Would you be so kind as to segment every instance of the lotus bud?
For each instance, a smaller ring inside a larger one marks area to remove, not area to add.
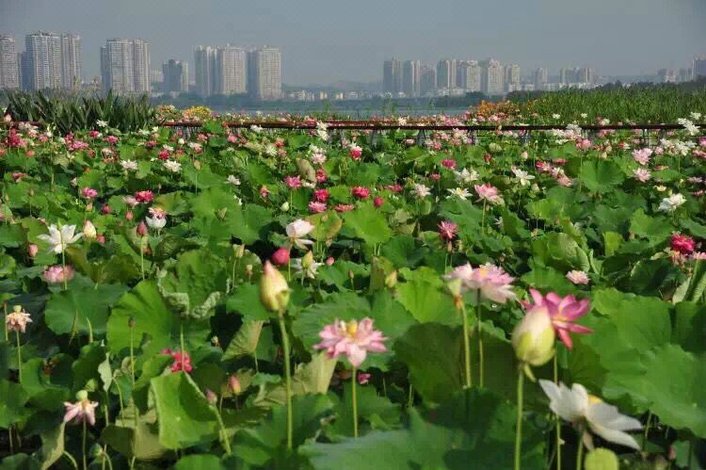
[[[287,202],[285,201],[280,207],[281,210],[285,212],[288,212],[290,208],[289,202]]]
[[[392,289],[396,286],[398,279],[398,275],[396,270],[388,274],[385,278],[385,286],[390,289]]]
[[[517,357],[525,366],[525,371],[530,378],[533,379],[529,366],[540,366],[545,364],[553,357],[554,353],[555,333],[548,310],[544,306],[532,308],[525,316],[515,328],[512,334],[512,344]]]
[[[132,221],[134,216],[132,211],[128,210],[126,213],[125,217],[127,221]]]
[[[88,399],[88,392],[85,390],[81,390],[77,392],[75,396],[77,401],[84,401]]]
[[[235,244],[231,246],[234,252],[234,256],[239,259],[243,257],[245,253],[245,245],[239,245]]]
[[[214,405],[217,403],[218,399],[217,395],[212,391],[210,389],[206,389],[206,398],[209,403],[209,404]]]
[[[282,274],[267,260],[264,266],[264,271],[260,281],[260,298],[263,305],[269,310],[275,312],[283,312],[287,307],[289,300],[289,288],[286,280]]]
[[[281,266],[286,265],[290,262],[290,253],[289,249],[285,247],[281,247],[274,252],[271,258],[272,263],[277,266]]]
[[[314,261],[313,252],[309,251],[302,257],[301,263],[302,261],[302,268],[307,269],[313,265]]]
[[[228,380],[228,387],[232,394],[236,395],[240,395],[242,392],[242,386],[237,376],[235,375],[231,375]]]
[[[37,254],[39,250],[39,249],[38,245],[34,244],[30,244],[28,247],[28,255],[32,258],[34,258]]]
[[[146,224],[142,221],[138,225],[136,229],[136,232],[138,236],[143,237],[147,236],[148,232],[148,228]]]
[[[83,234],[86,239],[93,240],[91,239],[96,239],[97,235],[97,232],[95,227],[90,220],[86,220],[83,227]]]

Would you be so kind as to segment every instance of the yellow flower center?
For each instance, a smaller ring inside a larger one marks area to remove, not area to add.
[[[604,402],[598,397],[594,395],[590,394],[588,396],[589,405],[593,405],[596,404]]]
[[[357,334],[358,325],[357,321],[353,320],[352,320],[346,323],[346,332],[348,336],[353,337]]]

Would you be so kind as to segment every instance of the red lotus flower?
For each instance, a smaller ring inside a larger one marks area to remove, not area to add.
[[[188,353],[184,351],[173,351],[170,349],[166,349],[161,352],[165,355],[170,355],[174,360],[174,361],[170,369],[173,372],[183,371],[188,373],[193,370],[190,357]]]
[[[676,233],[672,235],[670,242],[671,249],[685,255],[691,254],[695,250],[696,246],[694,239],[686,235]]]
[[[275,251],[271,257],[272,263],[278,266],[282,266],[288,264],[290,260],[290,250],[284,247],[281,247]]]
[[[353,196],[359,199],[367,199],[370,195],[370,190],[364,187],[358,186],[352,188],[351,192]]]
[[[546,308],[551,318],[552,325],[556,333],[569,350],[573,345],[571,337],[569,333],[586,334],[593,333],[592,329],[575,323],[578,319],[586,314],[590,309],[590,301],[587,299],[578,300],[572,295],[562,297],[552,291],[544,296],[538,291],[534,289],[529,289],[534,303],[526,302],[522,302],[523,307],[528,311],[533,309],[542,308]]]
[[[145,191],[140,191],[136,192],[134,196],[137,202],[140,203],[149,203],[153,201],[154,197],[154,195],[152,191],[148,190],[143,190]]]
[[[330,195],[328,190],[326,189],[319,189],[314,191],[314,197],[315,201],[325,203],[329,199]]]
[[[375,197],[373,201],[374,207],[378,208],[380,207],[384,204],[384,200],[382,197],[378,196],[376,197]]]
[[[440,236],[442,240],[448,242],[453,241],[456,237],[458,229],[458,225],[450,221],[441,221],[438,226]]]

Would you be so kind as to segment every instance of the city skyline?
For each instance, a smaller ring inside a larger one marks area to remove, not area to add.
[[[501,5],[474,2],[462,3],[441,0],[432,7],[422,0],[407,0],[404,5],[361,0],[353,7],[312,0],[303,4],[271,0],[236,6],[224,0],[208,0],[203,4],[180,0],[154,0],[148,3],[126,0],[120,2],[64,0],[60,4],[46,0],[1,0],[0,5],[0,32],[20,37],[36,29],[77,32],[84,42],[86,77],[98,75],[99,47],[108,37],[140,37],[153,45],[153,62],[161,64],[169,59],[190,60],[194,44],[275,44],[282,49],[284,77],[290,85],[327,84],[340,80],[379,81],[379,63],[391,56],[415,57],[424,62],[434,62],[443,56],[500,57],[529,71],[540,66],[556,70],[565,64],[590,64],[607,75],[635,75],[651,73],[662,68],[680,68],[697,56],[706,53],[706,2],[695,0],[668,2],[661,0],[621,0],[621,9],[608,0],[585,2],[542,0],[531,2],[509,0]]]

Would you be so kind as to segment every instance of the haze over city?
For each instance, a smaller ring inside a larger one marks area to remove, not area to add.
[[[660,68],[678,68],[687,65],[694,57],[706,53],[706,2],[699,0],[596,0],[589,2],[551,0],[488,2],[461,2],[443,0],[431,3],[418,0],[387,2],[360,0],[354,4],[343,2],[269,0],[247,3],[218,0],[197,1],[189,0],[116,1],[100,0],[0,0],[0,32],[16,36],[20,43],[26,34],[39,30],[77,33],[81,36],[84,78],[100,74],[100,48],[109,37],[138,37],[150,42],[153,65],[174,58],[192,62],[194,47],[200,44],[274,45],[282,50],[283,82],[290,85],[327,84],[341,80],[369,82],[382,80],[382,62],[390,57],[413,58],[433,63],[443,57],[477,58],[495,57],[505,62],[518,64],[526,71],[546,66],[554,73],[559,67],[589,65],[605,75],[630,75],[653,74]]]

